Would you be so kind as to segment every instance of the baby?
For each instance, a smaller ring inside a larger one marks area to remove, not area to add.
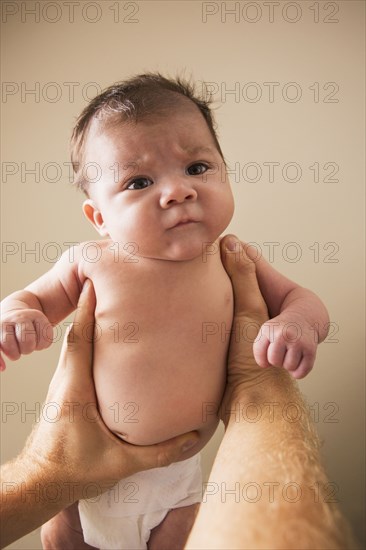
[[[92,100],[79,117],[72,137],[72,158],[78,187],[87,195],[82,211],[104,239],[94,243],[84,243],[67,251],[50,271],[21,291],[15,292],[2,302],[2,328],[1,351],[11,360],[49,346],[51,341],[50,325],[56,325],[75,309],[83,283],[88,277],[93,283],[97,299],[94,353],[94,380],[100,412],[108,428],[125,441],[137,445],[153,444],[191,430],[200,432],[200,444],[187,452],[183,460],[170,466],[141,473],[120,482],[115,489],[103,495],[95,502],[86,500],[78,503],[85,544],[104,549],[183,548],[202,490],[198,453],[211,437],[218,424],[218,411],[225,386],[226,360],[233,315],[233,297],[230,281],[221,263],[219,251],[220,236],[229,224],[234,210],[233,198],[208,101],[197,97],[192,86],[179,80],[169,80],[158,74],[146,74],[112,86]],[[256,258],[258,280],[272,320],[262,327],[254,346],[256,361],[263,367],[272,365],[285,367],[296,379],[305,376],[313,366],[317,344],[326,337],[328,316],[322,302],[311,292],[295,284],[276,271],[262,258]],[[69,532],[68,548],[80,548]]]

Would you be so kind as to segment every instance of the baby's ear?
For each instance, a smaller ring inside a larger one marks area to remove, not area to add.
[[[96,205],[92,199],[86,199],[83,204],[83,212],[86,217],[95,228],[101,236],[105,237],[109,235],[105,225],[102,213],[98,209]]]

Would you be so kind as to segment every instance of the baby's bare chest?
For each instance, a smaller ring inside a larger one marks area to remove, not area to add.
[[[231,283],[218,257],[205,264],[201,262],[183,265],[179,265],[175,263],[141,259],[132,263],[128,260],[111,261],[110,256],[89,267],[87,275],[93,282],[97,299],[96,320],[102,330],[108,330],[112,333],[124,331],[126,337],[138,332],[140,342],[159,335],[173,335],[177,338],[189,335],[190,339],[201,341],[211,335],[224,332],[231,327],[233,307],[233,297]]]

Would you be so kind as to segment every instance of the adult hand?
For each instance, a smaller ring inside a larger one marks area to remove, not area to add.
[[[232,235],[227,235],[220,242],[222,262],[232,282],[234,293],[234,319],[228,359],[228,374],[227,385],[223,401],[222,412],[222,419],[226,423],[225,410],[230,410],[229,404],[237,396],[254,388],[266,378],[273,375],[273,369],[262,369],[256,363],[253,354],[253,344],[256,338],[260,338],[260,326],[269,319],[266,304],[261,294],[257,280],[255,263],[249,258],[241,241]]]

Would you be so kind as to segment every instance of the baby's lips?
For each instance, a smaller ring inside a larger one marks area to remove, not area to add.
[[[177,228],[179,227],[183,227],[187,226],[188,227],[193,225],[194,224],[199,223],[192,220],[188,220],[186,221],[178,222],[178,223],[174,225],[171,229]]]

